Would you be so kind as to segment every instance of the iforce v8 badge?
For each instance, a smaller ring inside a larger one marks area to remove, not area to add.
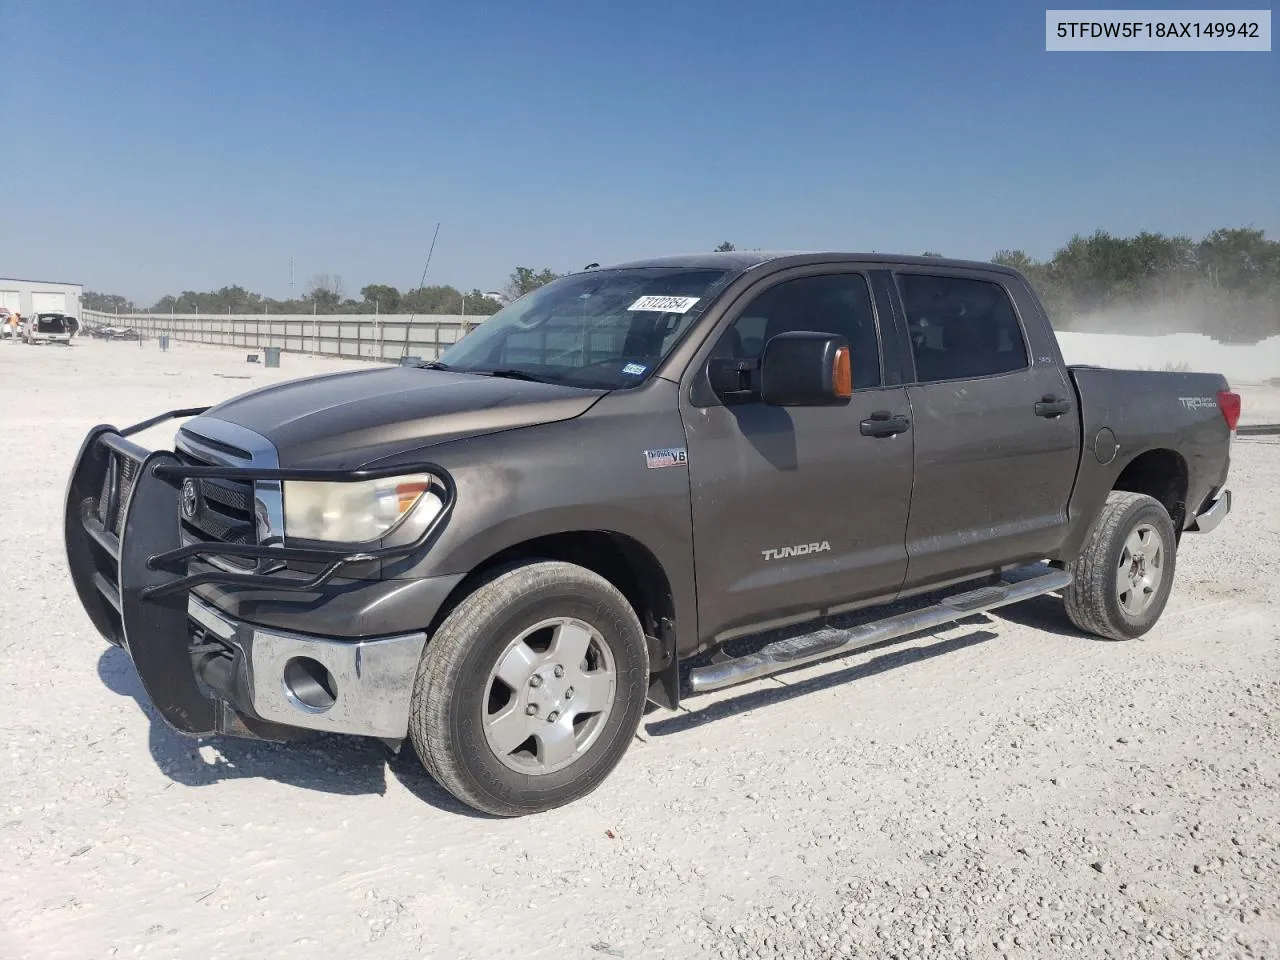
[[[666,448],[645,451],[647,467],[651,469],[687,465],[687,460],[686,448]]]

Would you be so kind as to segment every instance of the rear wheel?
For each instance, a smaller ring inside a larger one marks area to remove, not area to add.
[[[1157,623],[1168,601],[1176,566],[1176,539],[1174,525],[1165,507],[1151,496],[1114,490],[1109,496],[1089,540],[1079,557],[1068,566],[1076,579],[1064,593],[1067,616],[1078,628],[1102,637],[1118,640],[1133,639],[1146,633]]]
[[[506,569],[478,587],[452,610],[425,648],[413,693],[409,734],[416,751],[431,775],[455,797],[476,809],[498,816],[515,816],[544,811],[577,800],[594,790],[618,764],[635,734],[646,700],[649,670],[646,640],[637,616],[621,593],[605,579],[577,565],[555,561],[531,561]]]

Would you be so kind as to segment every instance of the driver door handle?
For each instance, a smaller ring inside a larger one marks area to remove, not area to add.
[[[871,437],[884,438],[894,436],[910,429],[910,420],[904,415],[891,415],[889,411],[876,411],[869,418],[862,421],[860,426],[862,435]]]

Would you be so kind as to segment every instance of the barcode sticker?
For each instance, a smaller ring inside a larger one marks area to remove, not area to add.
[[[641,297],[628,307],[628,311],[652,311],[683,314],[687,312],[702,299],[698,297],[666,296],[650,295]]]

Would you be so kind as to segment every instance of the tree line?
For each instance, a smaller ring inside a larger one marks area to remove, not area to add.
[[[1198,241],[1186,236],[1145,232],[1129,237],[1116,237],[1104,231],[1074,237],[1047,261],[1036,261],[1021,250],[999,250],[992,260],[1020,269],[1042,297],[1057,329],[1096,332],[1198,332],[1226,341],[1251,342],[1280,334],[1280,241],[1270,240],[1261,229],[1225,228],[1212,231]]]
[[[1222,227],[1199,239],[1144,231],[1132,236],[1117,236],[1104,231],[1074,236],[1047,260],[1036,260],[1020,249],[1000,249],[990,259],[1022,271],[1046,305],[1056,329],[1142,333],[1201,332],[1224,340],[1252,342],[1280,333],[1280,241],[1268,239],[1262,229]],[[386,283],[363,286],[358,300],[345,295],[340,277],[322,275],[312,279],[304,298],[279,301],[233,286],[205,293],[189,292],[163,297],[149,308],[160,313],[401,313],[491,315],[503,304],[478,290],[464,293],[450,285],[421,287],[404,291]],[[549,268],[516,267],[500,293],[511,301],[561,276]],[[86,291],[82,303],[90,309],[127,312],[137,306],[123,297]],[[738,249],[727,240],[714,248],[720,252]],[[932,249],[925,256],[943,256]]]
[[[302,298],[275,299],[252,292],[239,285],[225,286],[217,290],[204,292],[188,291],[162,297],[150,305],[139,304],[121,295],[85,290],[81,299],[83,308],[110,313],[119,312],[234,314],[407,314],[492,315],[506,302],[561,276],[548,268],[516,267],[497,298],[476,289],[466,293],[450,285],[423,286],[403,291],[390,284],[369,284],[360,289],[358,298],[347,297],[341,276],[321,274],[312,278]]]

